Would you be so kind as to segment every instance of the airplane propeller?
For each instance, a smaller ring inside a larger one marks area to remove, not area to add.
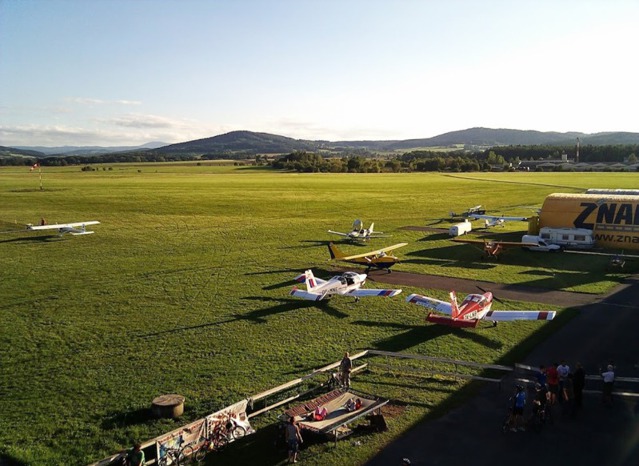
[[[494,292],[493,294],[493,299],[498,302],[502,304],[505,304],[502,300],[495,296]],[[475,286],[484,293],[488,292],[488,291],[479,286]]]

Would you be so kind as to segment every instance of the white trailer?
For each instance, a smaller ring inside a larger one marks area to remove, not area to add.
[[[466,220],[465,221],[451,226],[449,229],[449,236],[454,237],[460,236],[469,233],[472,229],[472,225],[470,221]]]
[[[540,229],[539,237],[547,242],[547,243],[556,244],[568,249],[588,249],[593,247],[595,242],[594,243],[593,231],[589,229],[579,228],[558,228],[544,227]]]

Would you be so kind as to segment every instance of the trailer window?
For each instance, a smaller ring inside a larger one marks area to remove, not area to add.
[[[570,236],[569,235],[563,234],[562,237],[562,239],[566,241],[570,240]]]
[[[542,233],[541,236],[542,239],[550,239],[550,234],[548,233]]]
[[[575,235],[575,241],[585,241],[585,235]]]

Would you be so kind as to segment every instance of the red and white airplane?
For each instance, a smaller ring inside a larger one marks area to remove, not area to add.
[[[360,297],[368,297],[372,296],[385,297],[392,297],[402,292],[402,289],[360,289],[366,281],[367,275],[353,272],[346,272],[341,275],[332,277],[329,281],[315,278],[311,270],[306,270],[304,274],[300,275],[295,279],[299,282],[305,282],[307,290],[301,290],[295,287],[291,290],[290,295],[309,300],[318,301],[333,295],[339,295],[354,296],[357,302]]]
[[[490,291],[483,294],[468,294],[460,305],[457,304],[456,292],[450,291],[450,303],[413,293],[406,298],[407,302],[423,306],[448,316],[441,316],[430,312],[425,319],[430,322],[455,327],[476,327],[481,319],[491,320],[496,327],[498,321],[527,320],[550,320],[554,319],[556,312],[552,311],[505,311],[491,310],[493,295]]]

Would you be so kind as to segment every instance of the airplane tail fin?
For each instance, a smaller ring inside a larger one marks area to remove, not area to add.
[[[488,227],[492,226],[489,220],[486,219],[485,222],[485,228],[490,228]]]
[[[336,246],[331,242],[328,245],[329,253],[331,257],[331,259],[339,259],[343,257],[346,257],[344,253]]]
[[[311,269],[305,271],[305,283],[308,291],[312,291],[313,289],[317,287],[317,284],[314,276]]]
[[[456,294],[454,290],[450,292],[451,306],[451,317],[452,319],[456,319],[459,315],[459,311]]]
[[[374,231],[374,223],[375,222],[371,223],[371,225],[369,229],[369,235],[373,233]]]

